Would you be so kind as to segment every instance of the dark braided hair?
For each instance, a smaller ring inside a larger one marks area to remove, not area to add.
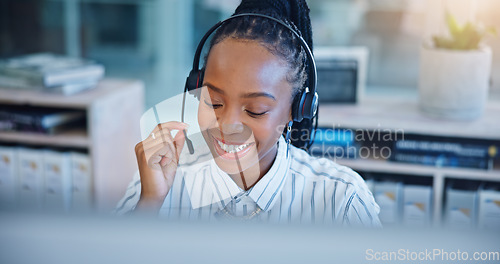
[[[260,17],[245,16],[233,20],[219,28],[212,39],[210,44],[210,48],[227,38],[243,39],[257,41],[265,47],[273,54],[283,59],[288,63],[290,70],[286,80],[292,85],[292,100],[297,100],[297,94],[299,94],[308,82],[308,70],[307,56],[299,42],[300,41],[291,31],[272,20]],[[312,32],[308,6],[304,0],[243,0],[240,4],[233,15],[245,13],[255,13],[267,15],[278,19],[291,26],[295,31],[299,33],[306,42],[311,50],[313,46],[312,39]],[[305,119],[302,122],[293,124],[291,137],[293,146],[308,150],[311,134],[313,129],[311,120]]]

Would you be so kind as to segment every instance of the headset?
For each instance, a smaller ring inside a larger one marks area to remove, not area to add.
[[[318,105],[318,95],[316,91],[317,81],[317,71],[315,61],[312,52],[304,39],[290,26],[284,22],[271,16],[254,13],[243,13],[241,14],[234,15],[224,20],[220,21],[209,29],[201,39],[197,47],[194,57],[192,70],[190,72],[186,80],[183,100],[181,121],[184,122],[184,111],[186,91],[194,95],[199,98],[196,92],[196,89],[202,86],[204,75],[204,68],[200,69],[199,65],[203,48],[207,40],[215,31],[228,22],[238,18],[248,16],[265,18],[274,21],[288,29],[295,35],[303,49],[305,50],[308,60],[309,70],[307,86],[294,98],[292,105],[292,120],[295,122],[300,122],[304,119],[308,119],[312,120],[317,115]],[[192,142],[188,139],[185,130],[184,133],[190,154],[194,153]]]

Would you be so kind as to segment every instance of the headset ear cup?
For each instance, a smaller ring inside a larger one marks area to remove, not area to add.
[[[200,92],[198,88],[202,87],[201,86],[202,80],[204,73],[204,69],[200,70],[192,70],[186,80],[185,88],[185,92],[186,91],[193,95],[198,99],[200,98]]]
[[[197,88],[198,78],[199,74],[199,70],[191,70],[188,77],[187,77],[185,85],[185,91],[187,91],[191,93]]]
[[[313,119],[316,114],[318,105],[318,98],[317,93],[311,94],[313,93],[308,92],[304,101],[303,112],[303,118],[309,119]]]
[[[292,118],[294,122],[301,122],[303,119],[304,118],[303,113],[304,102],[306,98],[306,92],[304,91],[296,95],[292,107]]]
[[[203,68],[198,72],[196,88],[192,94],[199,100],[200,100],[201,94],[201,88],[203,83],[204,73],[205,68]]]

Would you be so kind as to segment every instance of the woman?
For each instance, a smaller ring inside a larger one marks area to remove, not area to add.
[[[183,167],[198,172],[193,176],[179,168],[179,160],[185,141],[185,133],[178,133],[172,138],[171,131],[188,129],[186,124],[173,121],[158,125],[147,139],[139,143],[136,148],[139,171],[118,207],[118,212],[145,211],[157,213],[163,216],[196,219],[253,219],[276,222],[314,222],[352,225],[379,226],[378,207],[362,178],[350,169],[336,164],[332,160],[313,158],[299,147],[307,148],[308,137],[312,129],[310,119],[292,125],[294,118],[293,106],[307,85],[310,70],[306,51],[297,36],[289,29],[272,19],[248,15],[233,19],[220,27],[211,41],[202,79],[202,87],[198,92],[199,103],[198,120],[202,134],[213,160],[202,164],[190,163]],[[304,0],[244,1],[237,8],[235,14],[252,13],[267,15],[280,20],[294,29],[312,48],[312,38],[308,7]],[[284,140],[282,133],[285,126],[285,136],[292,140]]]

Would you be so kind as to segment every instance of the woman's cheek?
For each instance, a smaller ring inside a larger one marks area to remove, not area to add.
[[[282,133],[278,131],[280,126],[282,126],[283,125],[279,122],[278,118],[267,118],[267,120],[263,122],[262,123],[262,119],[260,122],[256,122],[257,124],[253,126],[253,132],[257,140],[261,141],[261,144],[267,141],[271,142],[276,140],[277,139],[278,139],[281,134]]]
[[[216,117],[215,113],[213,109],[200,102],[199,108],[198,111],[198,122],[201,130],[205,130],[207,129],[214,128],[216,125]]]

